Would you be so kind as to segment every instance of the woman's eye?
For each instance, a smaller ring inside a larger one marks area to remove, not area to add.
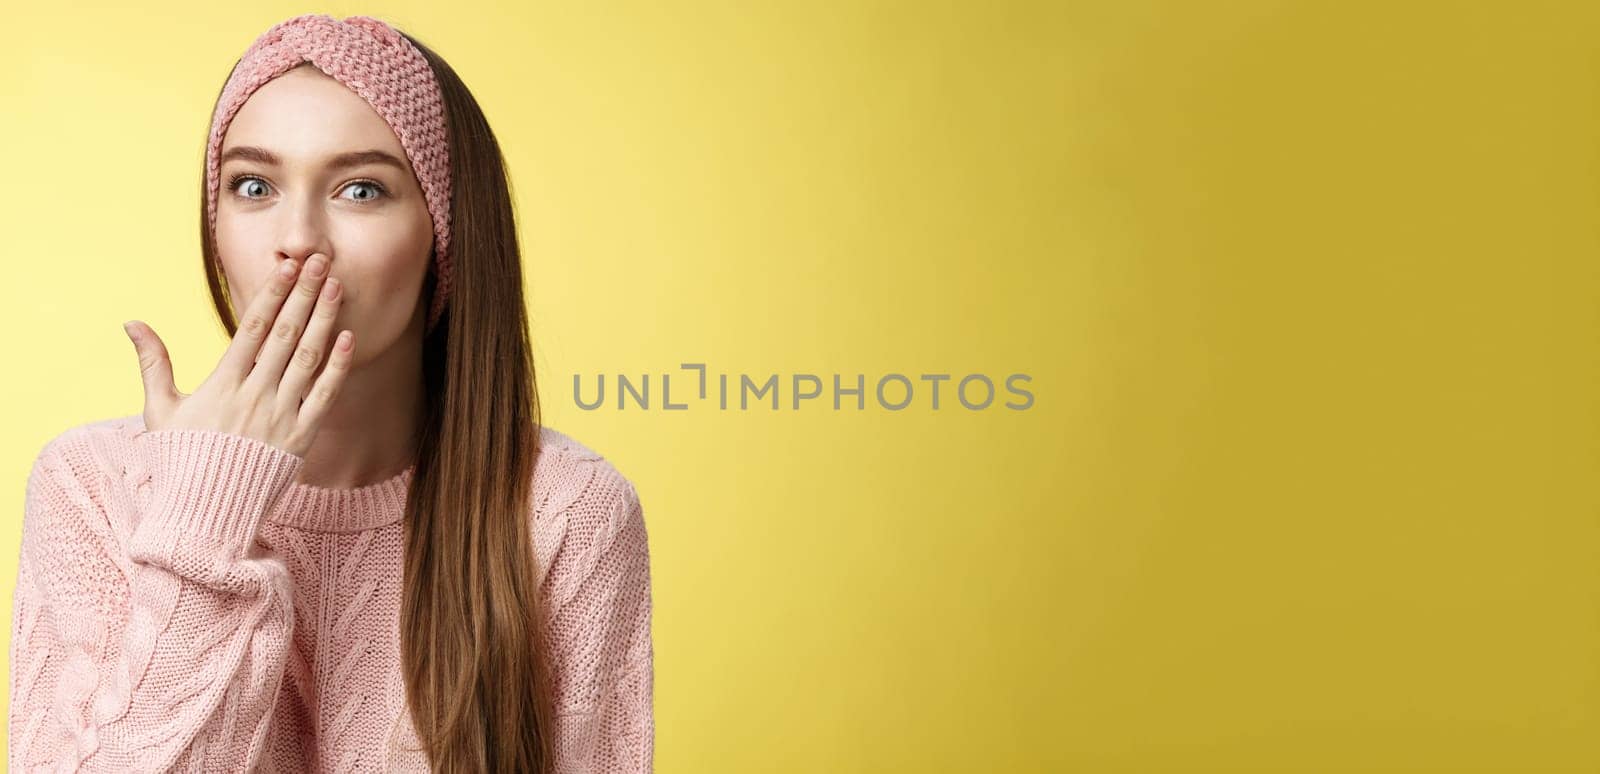
[[[356,192],[352,199],[360,202],[371,201],[380,198],[385,192],[382,186],[374,182],[368,181],[357,181],[348,185],[344,190]]]
[[[247,198],[256,198],[267,193],[267,187],[264,181],[253,177],[241,176],[233,179],[230,184],[230,190],[240,193]]]

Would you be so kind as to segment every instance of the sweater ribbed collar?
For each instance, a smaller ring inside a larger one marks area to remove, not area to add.
[[[356,532],[374,529],[394,524],[402,519],[410,484],[416,467],[414,463],[400,472],[384,480],[355,488],[325,488],[295,481],[288,485],[266,517],[267,521],[287,527],[322,532]]]

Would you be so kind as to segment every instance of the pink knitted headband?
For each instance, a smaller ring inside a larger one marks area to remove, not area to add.
[[[450,232],[451,186],[448,137],[441,92],[430,65],[419,50],[389,24],[368,16],[351,16],[341,21],[323,14],[306,14],[278,23],[259,36],[241,58],[224,88],[213,117],[206,154],[208,223],[214,234],[222,141],[231,120],[256,88],[303,62],[309,62],[365,99],[393,130],[402,145],[423,192],[434,227],[434,246],[437,282],[426,328],[431,331],[443,310],[451,287]]]

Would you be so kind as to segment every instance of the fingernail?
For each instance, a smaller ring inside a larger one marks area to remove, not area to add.
[[[294,276],[297,268],[295,262],[291,259],[284,261],[280,266],[279,271],[279,275],[284,278],[290,278]]]

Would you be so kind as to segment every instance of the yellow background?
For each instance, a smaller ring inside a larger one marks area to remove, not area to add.
[[[6,239],[2,577],[13,578],[26,472],[43,443],[71,425],[141,410],[137,363],[120,323],[143,318],[168,341],[183,390],[208,374],[225,343],[207,308],[195,234],[201,148],[213,100],[234,59],[270,24],[301,12],[380,15],[450,59],[483,104],[512,165],[548,423],[601,451],[638,485],[654,559],[657,755],[659,772],[1593,772],[1600,769],[1600,266],[1599,9],[1582,2],[1102,2],[1051,3],[167,3],[34,3],[9,5],[0,65]],[[1032,374],[1033,408],[965,411],[944,392],[941,409],[794,410],[578,411],[571,397],[572,374],[661,374],[693,360],[717,373],[780,374]]]

